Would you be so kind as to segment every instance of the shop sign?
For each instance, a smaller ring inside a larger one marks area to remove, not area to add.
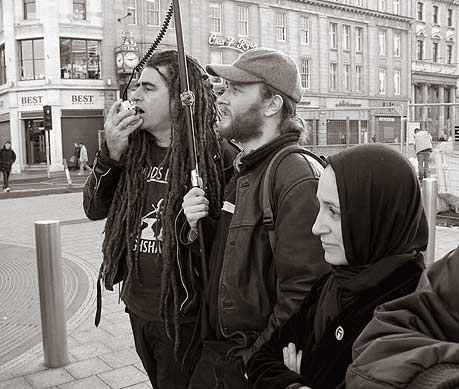
[[[216,34],[211,34],[208,39],[209,46],[214,47],[219,47],[236,49],[236,50],[244,52],[254,48],[256,48],[256,44],[247,38],[241,38],[237,39],[231,36],[224,37],[215,35]]]
[[[72,91],[67,91],[63,96],[64,109],[80,108],[85,109],[103,109],[104,101],[103,92],[85,91],[78,92]]]
[[[359,103],[354,103],[350,101],[344,100],[342,100],[335,104],[336,107],[360,107],[363,105]]]
[[[78,104],[93,105],[94,103],[94,96],[89,94],[85,95],[84,94],[80,94],[76,95],[77,94],[72,94],[71,97],[72,104]]]
[[[18,99],[19,106],[24,107],[40,107],[44,105],[45,104],[45,100],[43,95],[20,95],[19,94]]]
[[[381,122],[394,122],[395,120],[395,118],[391,117],[380,117],[377,119]]]

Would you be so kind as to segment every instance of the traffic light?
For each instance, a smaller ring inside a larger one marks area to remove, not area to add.
[[[50,105],[44,105],[43,108],[43,124],[45,129],[47,130],[51,130],[52,128],[52,109]]]

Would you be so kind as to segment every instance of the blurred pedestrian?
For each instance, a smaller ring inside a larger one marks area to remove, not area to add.
[[[80,150],[78,163],[79,161],[79,171],[78,175],[83,175],[85,169],[89,170],[90,171],[91,170],[89,166],[88,165],[88,155],[86,147],[83,143],[79,143]]]
[[[415,148],[415,152],[417,157],[418,163],[418,172],[419,180],[421,181],[429,175],[429,165],[430,157],[432,150],[432,138],[429,132],[424,129],[416,128],[414,131]]]
[[[70,159],[71,164],[72,164],[71,168],[75,170],[79,168],[80,149],[80,146],[78,142],[75,142],[71,158]]]
[[[2,148],[0,151],[0,167],[3,174],[3,192],[10,192],[9,182],[9,178],[11,170],[12,165],[16,159],[16,153],[12,150],[10,141],[6,141]]]

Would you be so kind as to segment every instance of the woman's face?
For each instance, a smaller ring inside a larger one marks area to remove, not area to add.
[[[332,265],[348,265],[346,258],[343,240],[341,224],[341,215],[339,198],[335,174],[330,164],[326,168],[320,178],[318,186],[317,195],[320,205],[320,209],[312,229],[313,234],[320,237],[325,253],[325,261]]]

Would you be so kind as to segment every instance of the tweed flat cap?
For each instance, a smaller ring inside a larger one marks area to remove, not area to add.
[[[297,66],[291,57],[277,50],[264,48],[256,48],[247,51],[239,56],[231,65],[219,64],[207,65],[206,69],[209,74],[221,77],[232,82],[245,83],[263,82],[293,99],[297,103],[301,101],[302,91],[299,72]]]

